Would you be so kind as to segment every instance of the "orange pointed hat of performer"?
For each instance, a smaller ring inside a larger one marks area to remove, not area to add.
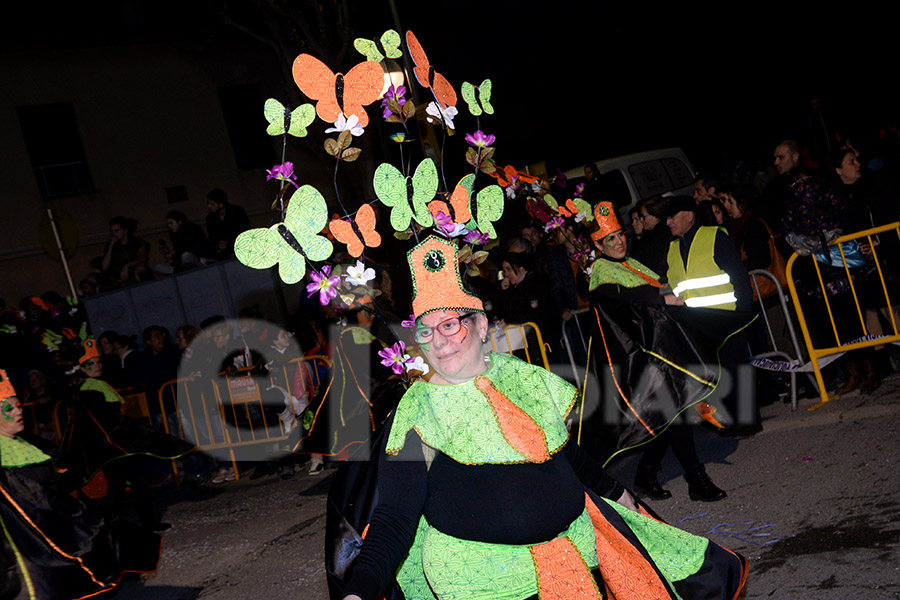
[[[79,365],[83,364],[89,360],[94,359],[99,359],[100,357],[96,341],[93,337],[89,337],[83,342],[84,355],[80,357],[78,361]]]
[[[17,396],[17,394],[8,377],[5,370],[0,369],[0,401]]]
[[[596,241],[601,240],[610,234],[622,228],[617,218],[613,203],[606,201],[597,204],[593,211],[598,229],[590,235],[591,239]]]
[[[455,244],[435,236],[430,236],[407,253],[408,260],[412,276],[413,290],[414,295],[412,304],[413,312],[416,319],[431,312],[449,310],[472,312],[485,312],[481,300],[463,289],[458,262],[458,250]]]

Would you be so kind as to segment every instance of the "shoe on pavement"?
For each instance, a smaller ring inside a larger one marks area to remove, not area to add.
[[[308,472],[309,475],[318,475],[323,471],[324,467],[324,463],[320,461],[313,461],[310,465]]]

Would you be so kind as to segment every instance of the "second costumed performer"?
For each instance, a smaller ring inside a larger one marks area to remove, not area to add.
[[[414,288],[413,310],[417,323],[415,336],[435,373],[430,380],[412,384],[392,417],[385,455],[380,462],[377,487],[379,502],[364,535],[364,543],[347,582],[344,598],[375,600],[396,577],[407,599],[530,599],[735,598],[746,581],[747,560],[705,539],[676,529],[651,517],[618,482],[609,477],[569,436],[564,420],[576,401],[576,388],[548,371],[503,354],[484,353],[488,324],[481,301],[462,288],[455,245],[432,235],[408,253]]]

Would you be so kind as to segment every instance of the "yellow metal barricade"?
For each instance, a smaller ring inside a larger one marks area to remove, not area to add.
[[[145,419],[150,423],[151,420],[145,392],[132,388],[126,388],[117,391],[124,401],[121,407],[121,412],[131,418],[138,420]]]
[[[842,236],[829,242],[829,247],[853,240],[868,242],[877,271],[891,323],[893,334],[873,339],[854,342],[840,339],[831,304],[818,261],[811,257],[827,311],[831,329],[834,335],[835,345],[818,348],[814,347],[802,305],[798,297],[795,280],[792,273],[794,265],[799,256],[795,253],[788,261],[786,271],[789,288],[820,392],[821,402],[809,409],[818,408],[834,398],[828,395],[821,372],[819,362],[824,357],[858,349],[877,346],[893,342],[900,341],[896,317],[892,308],[897,298],[892,299],[888,290],[881,262],[878,257],[877,246],[873,241],[873,237],[880,233],[894,232],[900,240],[900,222]],[[847,265],[843,247],[839,246],[844,268],[863,335],[868,336],[868,329],[864,312],[859,303],[859,298],[850,269]]]
[[[526,361],[531,364],[538,364],[549,370],[549,361],[547,355],[548,346],[543,340],[540,330],[536,324],[531,322],[520,324],[509,324],[503,328],[491,327],[488,333],[488,338],[494,352],[505,352],[513,355],[517,350],[522,350]],[[536,344],[533,346],[529,344],[528,339],[529,330],[535,334]],[[540,359],[540,363],[535,362]]]

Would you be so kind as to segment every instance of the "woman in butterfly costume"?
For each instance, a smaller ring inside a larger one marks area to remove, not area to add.
[[[657,520],[570,439],[564,420],[576,401],[576,388],[550,372],[507,355],[483,353],[488,324],[481,301],[462,288],[455,245],[432,235],[408,253],[414,288],[413,311],[418,323],[415,336],[435,373],[430,380],[413,383],[386,424],[383,454],[379,455],[374,508],[370,518],[353,523],[353,502],[343,516],[346,535],[337,540],[332,556],[342,557],[343,585],[332,587],[333,597],[372,600],[386,593],[388,598],[425,599],[541,599],[735,598],[746,580],[747,560],[729,551]]]

